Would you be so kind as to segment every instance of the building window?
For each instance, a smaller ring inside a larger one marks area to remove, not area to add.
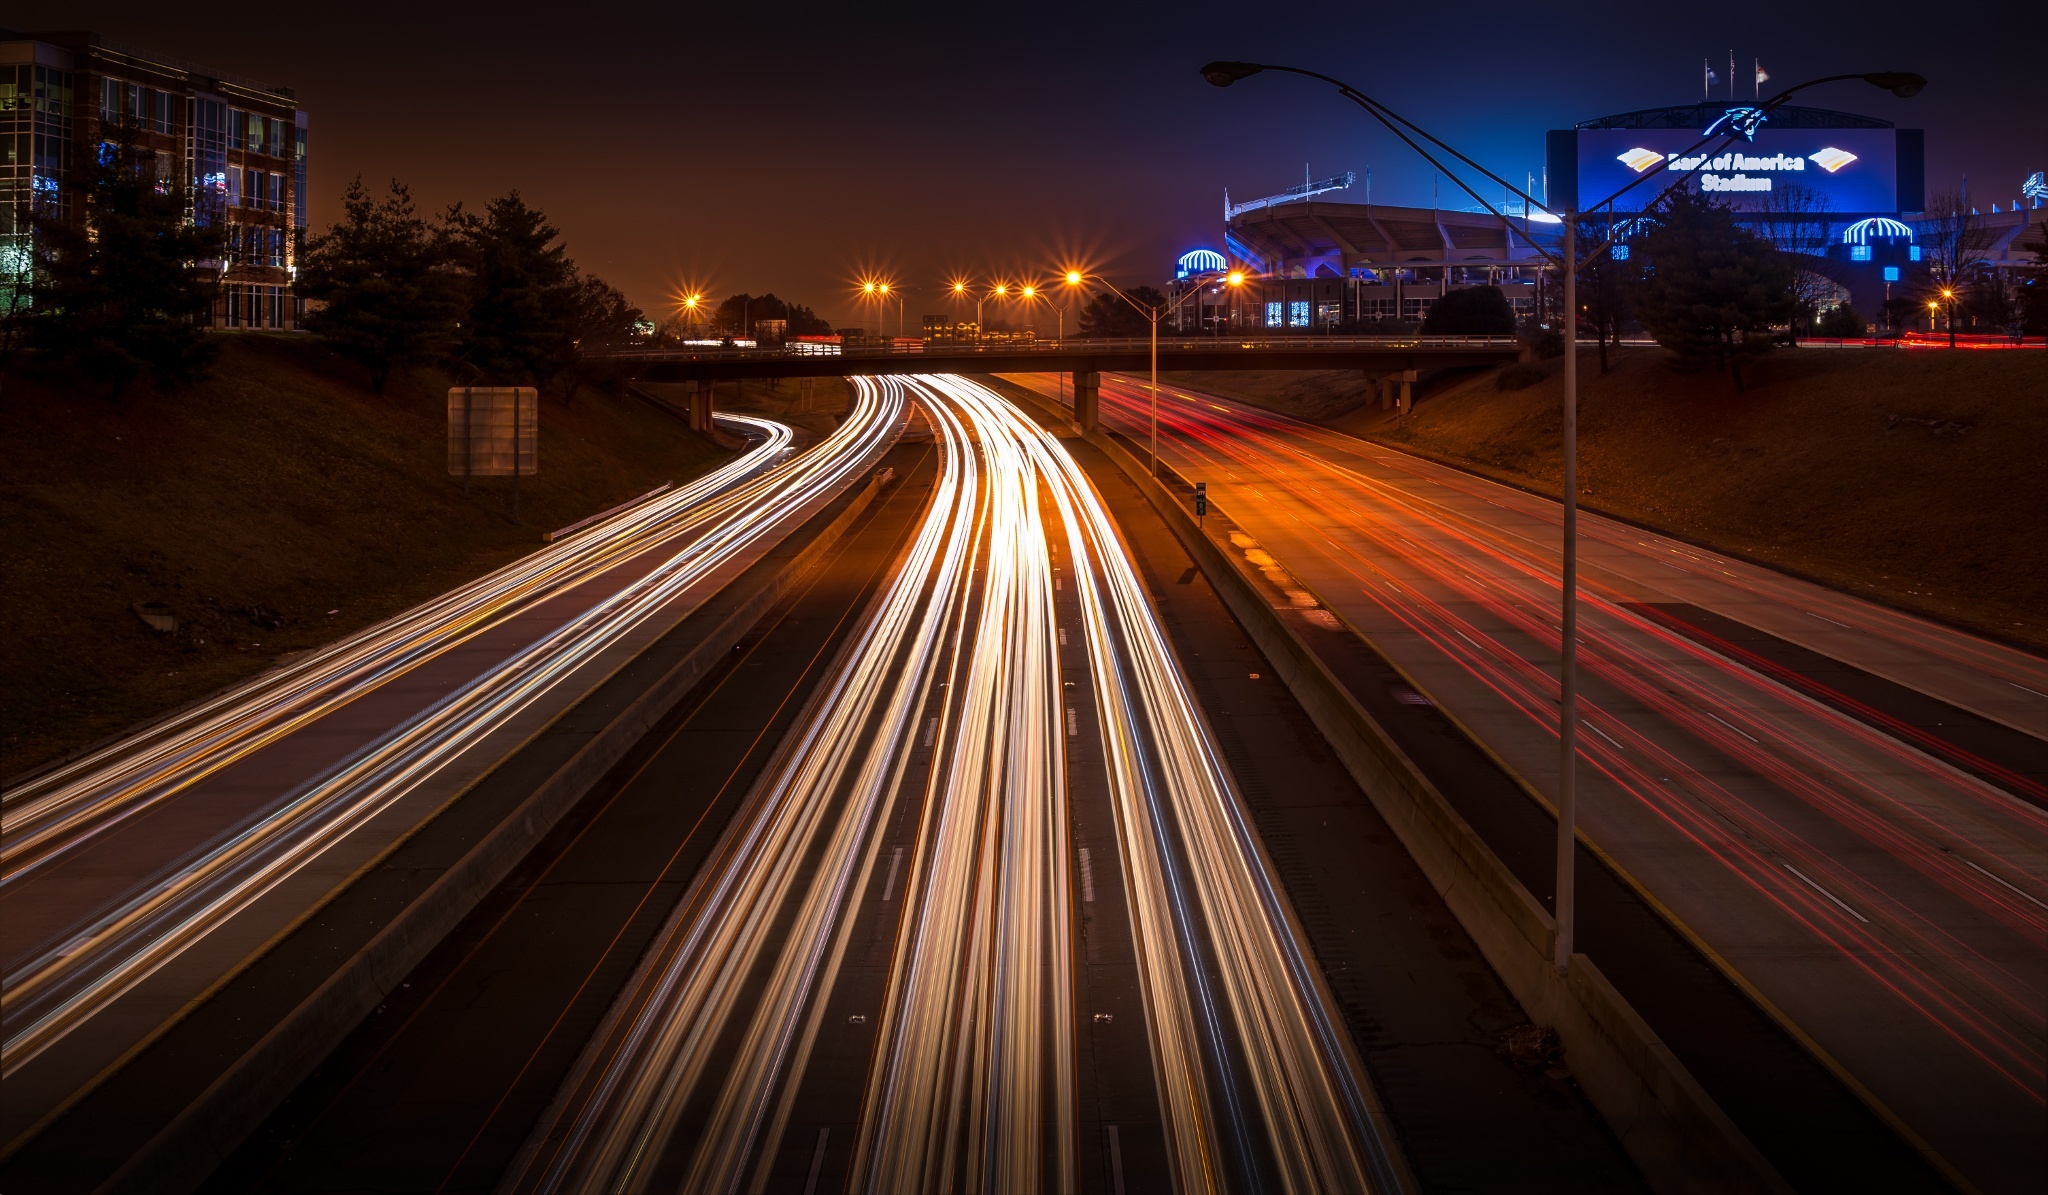
[[[1630,246],[1624,243],[1618,243],[1611,247],[1610,254],[1613,261],[1627,261],[1630,256]]]
[[[1330,327],[1340,322],[1342,318],[1342,304],[1335,302],[1326,302],[1317,304],[1317,322],[1325,327]]]
[[[1909,246],[1908,256],[1910,261],[1917,262],[1922,261],[1922,247],[1917,244]]]
[[[1288,302],[1288,327],[1309,327],[1309,303],[1305,300],[1298,300]]]
[[[1282,327],[1282,305],[1279,301],[1265,303],[1265,327]]]
[[[1853,261],[1872,261],[1872,250],[1870,245],[1852,245],[1849,258]]]

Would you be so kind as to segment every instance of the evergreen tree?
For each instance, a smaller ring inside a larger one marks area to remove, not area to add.
[[[372,390],[380,394],[393,368],[430,358],[448,344],[459,310],[455,276],[446,266],[443,240],[416,211],[408,189],[394,179],[382,201],[371,198],[358,175],[344,196],[344,219],[309,241],[297,283],[299,293],[322,305],[308,312],[304,325],[368,368]]]
[[[1498,286],[1478,286],[1454,289],[1433,302],[1421,330],[1427,335],[1489,335],[1512,336],[1516,330],[1512,307]]]
[[[1102,292],[1091,297],[1081,310],[1079,318],[1079,334],[1084,337],[1145,337],[1151,334],[1151,322],[1128,302],[1112,293]],[[1126,292],[1137,306],[1164,313],[1168,302],[1167,297],[1154,287],[1140,286]]]
[[[1664,201],[1652,225],[1633,245],[1642,260],[1642,276],[1634,286],[1633,305],[1642,325],[1688,369],[1712,367],[1730,371],[1737,391],[1742,390],[1741,363],[1773,348],[1772,325],[1787,322],[1792,312],[1793,269],[1771,243],[1735,223],[1730,209],[1687,191],[1676,191]]]
[[[466,308],[459,337],[461,359],[494,384],[545,384],[576,364],[579,287],[574,266],[543,213],[527,205],[516,190],[489,203],[481,213],[464,212],[458,204],[443,218],[453,256],[464,276]]]
[[[78,175],[71,201],[78,209],[73,220],[41,207],[31,215],[32,245],[30,296],[24,339],[44,360],[107,389],[118,400],[132,382],[145,375],[163,389],[201,378],[219,348],[204,330],[218,286],[218,273],[200,266],[222,253],[222,225],[204,210],[198,223],[188,220],[189,190],[175,178],[157,178],[155,156],[124,141],[103,143]]]

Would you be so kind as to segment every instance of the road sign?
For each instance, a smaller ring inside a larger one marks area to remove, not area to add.
[[[467,477],[498,476],[532,476],[537,474],[537,390],[532,387],[453,387],[448,390],[448,468],[451,475]]]
[[[1195,503],[1196,513],[1199,519],[1205,516],[1207,505],[1206,482],[1197,482],[1195,486]]]

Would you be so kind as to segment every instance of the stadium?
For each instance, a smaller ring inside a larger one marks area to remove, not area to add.
[[[1934,266],[1968,259],[2007,275],[2033,260],[2021,243],[2047,213],[2048,185],[2038,171],[2006,197],[1963,195],[1957,212],[1928,212],[1924,131],[1853,113],[1787,105],[1765,115],[1750,106],[1702,103],[1652,108],[1591,119],[1546,135],[1546,175],[1537,198],[1554,209],[1580,208],[1606,227],[1628,233],[1645,203],[1678,171],[1704,193],[1728,203],[1745,223],[1801,259],[1802,293],[1823,309],[1847,302],[1868,316],[1920,308]],[[1562,235],[1558,218],[1515,202],[1504,219],[1475,205],[1459,209],[1388,206],[1349,199],[1358,177],[1349,171],[1238,204],[1225,197],[1220,247],[1192,248],[1177,259],[1171,285],[1179,331],[1325,334],[1421,320],[1448,289],[1499,285],[1520,319],[1532,317],[1554,301],[1555,278],[1540,249],[1555,252]],[[1223,287],[1219,276],[1233,267],[1254,275],[1241,289]],[[1712,133],[1706,153],[1693,147]]]

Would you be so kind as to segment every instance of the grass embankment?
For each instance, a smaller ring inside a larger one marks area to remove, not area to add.
[[[211,381],[171,394],[135,391],[119,405],[10,376],[0,408],[0,513],[8,538],[0,580],[0,778],[9,777],[416,604],[538,548],[542,534],[654,488],[699,474],[727,455],[643,402],[585,389],[567,404],[551,396],[541,402],[539,476],[522,479],[521,523],[509,521],[509,478],[477,479],[468,494],[446,468],[445,376],[431,369],[393,376],[382,396],[369,394],[358,371],[304,336],[239,335],[228,339]],[[145,627],[132,607],[151,600],[166,603],[182,625],[171,635]]]
[[[2039,648],[2048,648],[2048,361],[2043,353],[1922,350],[1802,350],[1777,352],[1745,371],[1746,390],[1738,395],[1725,374],[1678,374],[1663,349],[1613,351],[1613,370],[1603,378],[1591,351],[1581,355],[1580,484],[1586,506],[1823,581],[1836,587]],[[1213,389],[1553,495],[1560,492],[1562,361],[1549,361],[1538,384],[1514,392],[1496,389],[1494,373],[1444,378],[1402,419],[1369,404],[1358,374],[1297,375],[1292,389],[1241,374]]]

